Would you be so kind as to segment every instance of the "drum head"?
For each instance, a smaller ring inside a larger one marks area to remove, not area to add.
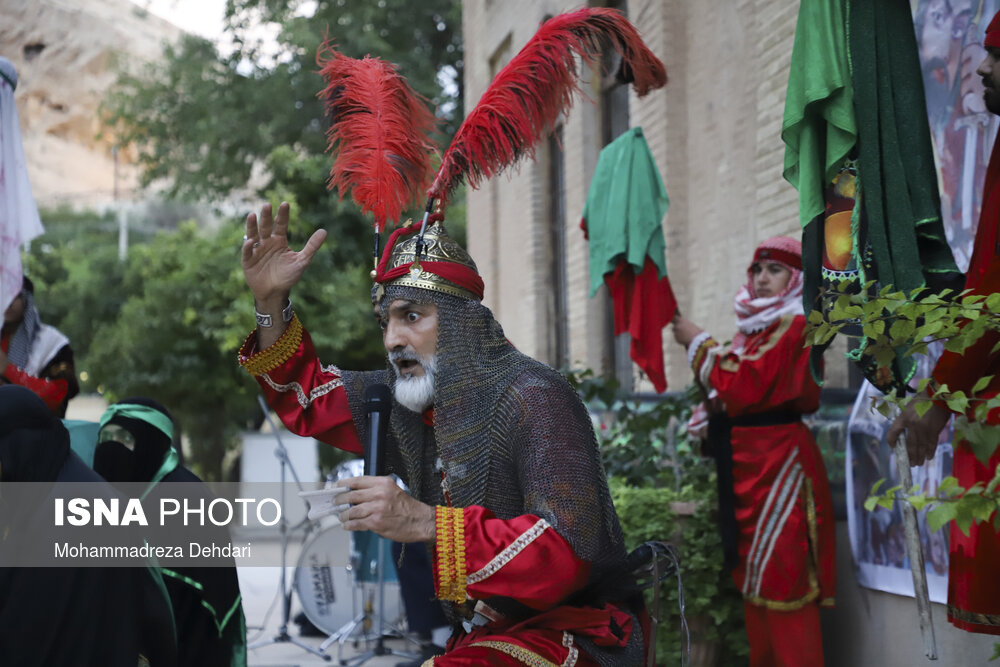
[[[335,525],[314,534],[306,543],[300,554],[295,572],[294,585],[305,615],[315,626],[330,635],[352,618],[350,586],[344,565],[348,541],[344,530]],[[344,599],[338,603],[337,596],[338,589]]]
[[[346,565],[349,559],[357,560],[357,553],[352,534],[337,525],[322,529],[311,536],[303,546],[294,575],[294,588],[306,617],[319,629],[328,634],[333,634],[363,611],[364,596],[374,590],[374,586],[363,581],[357,581]],[[399,585],[396,581],[395,568],[390,555],[385,559],[387,574],[384,590],[385,622],[394,623],[401,617],[402,609]],[[377,612],[378,599],[376,595],[374,600]]]

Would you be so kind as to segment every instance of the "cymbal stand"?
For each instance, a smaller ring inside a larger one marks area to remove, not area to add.
[[[277,634],[272,638],[259,641],[246,648],[254,649],[269,645],[281,643],[291,643],[327,661],[333,660],[331,656],[291,636],[288,632],[288,627],[290,614],[291,594],[287,589],[286,574],[286,554],[288,543],[288,526],[284,511],[280,518],[281,555],[280,593],[282,600],[282,621]],[[285,507],[285,479],[286,468],[289,470],[298,488],[302,489],[301,483],[288,457],[287,450],[283,444],[279,432],[270,416],[267,406],[262,396],[258,396],[258,401],[266,419],[275,435],[278,445],[275,451],[275,456],[280,460],[280,499],[281,507]]]

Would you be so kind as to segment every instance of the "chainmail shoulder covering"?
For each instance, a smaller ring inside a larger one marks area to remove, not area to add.
[[[521,353],[507,341],[499,324],[481,303],[416,288],[394,286],[387,288],[383,304],[399,299],[438,305],[438,371],[435,378],[434,427],[427,427],[420,416],[393,401],[390,435],[386,444],[385,472],[395,472],[405,481],[414,497],[430,504],[442,504],[443,495],[432,465],[440,457],[454,507],[483,506],[503,520],[530,513],[545,519],[569,543],[578,557],[592,563],[588,590],[607,576],[620,574],[627,558],[622,533],[610,496],[590,416],[574,390],[557,371]],[[394,385],[394,371],[367,373],[344,373],[344,382],[356,427],[365,443],[364,389],[376,381]],[[642,640],[637,619],[633,624],[633,637],[624,653],[585,644],[588,653],[603,664],[641,664]],[[519,604],[495,598],[487,602],[500,611],[518,613]],[[573,599],[586,604],[586,590]]]

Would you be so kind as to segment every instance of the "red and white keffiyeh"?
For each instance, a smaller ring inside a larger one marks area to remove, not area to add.
[[[801,242],[788,236],[778,236],[763,241],[755,251],[753,260],[747,270],[747,283],[741,287],[734,299],[734,308],[737,318],[737,326],[738,332],[732,343],[732,349],[737,352],[742,349],[747,335],[763,330],[782,317],[789,314],[803,314],[802,294],[803,286],[801,255]],[[772,297],[756,297],[753,282],[753,266],[763,260],[778,263],[786,267],[791,273],[788,285],[780,294]]]

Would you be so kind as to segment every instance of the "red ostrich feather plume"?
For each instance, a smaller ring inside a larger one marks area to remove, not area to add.
[[[324,44],[317,59],[327,86],[321,93],[333,121],[328,133],[328,150],[335,158],[328,185],[338,190],[341,198],[349,191],[362,212],[373,214],[376,231],[399,219],[405,209],[413,205],[423,193],[431,176],[430,155],[435,149],[429,138],[436,122],[423,97],[415,92],[392,64],[375,58],[352,59],[336,51],[328,44]]]
[[[497,75],[472,112],[468,114],[443,157],[441,166],[428,193],[431,198],[446,201],[454,188],[466,176],[472,188],[516,162],[525,154],[533,157],[535,144],[548,134],[561,114],[570,107],[579,88],[576,56],[592,66],[599,62],[602,46],[610,45],[622,56],[624,71],[630,75],[633,86],[640,97],[665,84],[667,79],[664,65],[643,42],[635,28],[616,10],[605,8],[586,8],[574,12],[555,16],[544,23],[533,37]]]

